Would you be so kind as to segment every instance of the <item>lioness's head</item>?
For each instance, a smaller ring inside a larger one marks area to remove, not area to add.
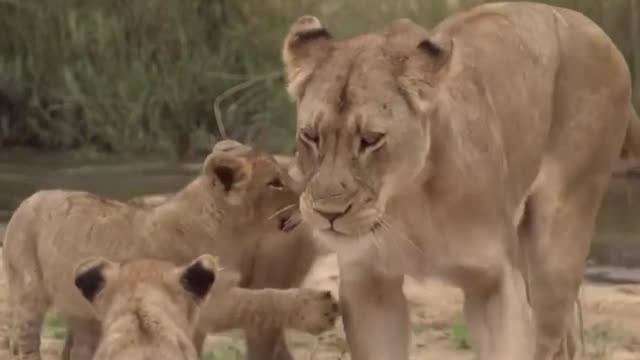
[[[303,219],[325,237],[348,240],[367,234],[381,225],[389,200],[406,191],[427,173],[430,144],[430,118],[435,111],[436,85],[447,64],[452,46],[451,41],[441,36],[431,36],[427,30],[408,20],[398,20],[379,32],[369,33],[336,42],[316,17],[303,16],[294,23],[285,41],[283,54],[288,80],[288,92],[297,102],[297,161],[307,185],[299,200]]]
[[[169,262],[153,260],[139,260],[120,264],[101,257],[90,257],[78,262],[73,273],[75,285],[94,309],[98,318],[107,323],[130,313],[137,314],[140,322],[149,322],[139,326],[150,326],[154,323],[171,323],[183,329],[192,331],[196,323],[199,306],[208,298],[215,280],[219,267],[217,258],[210,255],[202,255],[185,265],[177,266]]]
[[[235,227],[249,226],[253,229],[269,232],[276,231],[288,231],[294,228],[299,223],[298,206],[299,190],[296,183],[288,174],[291,158],[281,156],[277,158],[267,153],[257,151],[248,146],[232,140],[223,140],[215,144],[212,152],[205,160],[201,179],[206,187],[211,189],[215,194],[216,201],[223,201],[225,205],[225,222],[232,221]]]

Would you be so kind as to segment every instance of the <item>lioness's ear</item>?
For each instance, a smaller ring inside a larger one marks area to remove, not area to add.
[[[325,57],[332,47],[332,37],[317,18],[312,16],[302,16],[292,25],[288,34],[285,39],[282,57],[284,62],[287,74],[287,90],[291,97],[298,99],[302,96],[306,84],[317,64]]]
[[[241,200],[249,184],[252,173],[252,168],[250,163],[242,157],[229,154],[222,152],[214,152],[207,157],[203,168],[204,174],[210,177],[216,186],[220,186],[225,194],[229,202],[233,204],[238,204]]]
[[[436,33],[427,37],[420,42],[417,47],[420,50],[427,56],[432,67],[432,71],[438,71],[450,57],[453,45],[452,39],[445,35],[440,33]]]
[[[452,39],[445,35],[441,34],[432,34],[421,38],[415,46],[413,53],[406,59],[402,73],[398,79],[401,88],[407,95],[413,108],[418,112],[427,112],[433,96],[433,91],[436,87],[438,80],[442,75],[451,57],[453,45]]]
[[[108,260],[102,257],[89,257],[79,262],[74,269],[74,282],[76,287],[80,290],[82,294],[89,302],[93,302],[105,285],[107,280],[106,272],[111,269],[117,268],[119,265]]]
[[[187,265],[179,269],[178,270],[180,274],[179,279],[181,286],[197,300],[202,300],[206,298],[211,289],[216,277],[216,272],[221,270],[219,263],[218,258],[207,254],[200,256]]]

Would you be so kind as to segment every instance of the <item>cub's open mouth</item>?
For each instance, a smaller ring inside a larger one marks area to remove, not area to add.
[[[371,226],[372,227],[368,230],[373,233],[374,233],[379,230],[383,229],[383,226],[381,222],[377,221]]]

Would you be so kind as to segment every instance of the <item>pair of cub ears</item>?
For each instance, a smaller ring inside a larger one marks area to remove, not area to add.
[[[219,263],[218,258],[211,255],[206,254],[198,257],[186,265],[178,266],[172,270],[178,283],[190,294],[198,301],[204,300],[209,293],[216,278],[216,273],[221,270]],[[118,274],[121,268],[120,264],[99,256],[95,256],[84,259],[77,264],[74,270],[74,281],[75,285],[89,302],[93,302],[101,291],[105,288],[106,284]]]
[[[403,67],[398,72],[405,72],[409,78],[407,82],[423,81],[428,83],[435,74],[449,58],[454,43],[451,38],[442,33],[431,33],[419,25],[408,19],[399,19],[389,24],[380,34],[386,38],[385,46],[390,48],[389,53],[395,56],[394,65]],[[311,16],[302,16],[292,25],[288,34],[285,39],[282,55],[287,74],[288,92],[295,99],[299,99],[310,76],[315,69],[335,48],[335,43],[331,34],[327,31],[318,18]]]

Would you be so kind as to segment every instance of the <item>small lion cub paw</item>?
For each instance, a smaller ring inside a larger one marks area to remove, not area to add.
[[[330,291],[326,291],[310,289],[299,289],[291,326],[296,329],[316,335],[323,332],[331,329],[335,324],[336,319],[340,315],[338,303]]]

